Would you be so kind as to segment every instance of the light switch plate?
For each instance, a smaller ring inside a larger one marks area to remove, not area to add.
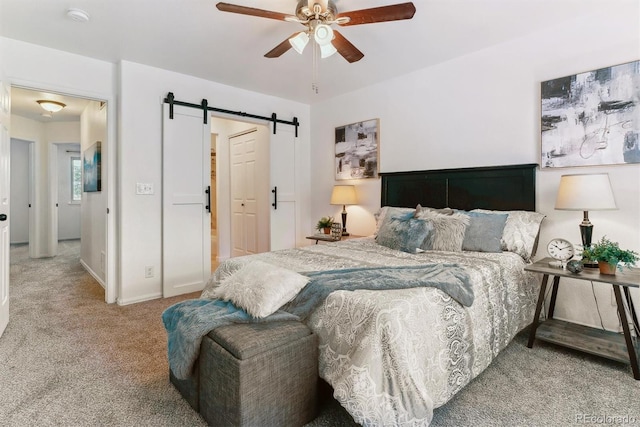
[[[154,193],[153,184],[151,183],[137,183],[136,186],[136,194],[139,195],[153,195]]]

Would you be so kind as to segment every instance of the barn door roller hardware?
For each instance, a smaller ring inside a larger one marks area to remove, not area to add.
[[[178,105],[193,108],[202,109],[204,116],[204,123],[207,124],[208,120],[208,112],[213,111],[226,114],[251,118],[268,121],[273,123],[273,134],[276,134],[276,124],[279,123],[294,126],[295,128],[295,136],[298,137],[298,130],[299,122],[296,116],[292,121],[289,121],[278,119],[276,113],[272,113],[271,117],[267,117],[258,115],[250,114],[245,112],[235,111],[213,107],[208,106],[208,101],[204,98],[200,104],[189,103],[175,100],[174,94],[170,91],[164,100],[165,103],[168,103],[170,108],[169,113],[169,118],[173,120],[173,106]]]

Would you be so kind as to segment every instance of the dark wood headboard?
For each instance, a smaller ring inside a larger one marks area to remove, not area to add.
[[[480,208],[494,210],[522,210],[535,211],[535,175],[538,164],[525,164],[521,165],[434,170],[408,172],[380,173],[382,180],[381,206],[414,207],[418,204],[426,207],[441,208],[447,207],[465,210]]]

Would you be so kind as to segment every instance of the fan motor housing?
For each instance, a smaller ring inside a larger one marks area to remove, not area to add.
[[[298,4],[296,8],[296,16],[299,20],[305,21],[315,17],[315,14],[313,10],[313,5],[316,4],[321,5],[321,3],[316,3],[312,1],[304,0],[299,0]],[[333,1],[327,1],[327,5],[326,9],[321,12],[319,16],[320,20],[325,21],[333,21],[337,13],[337,9]],[[308,6],[311,4],[311,8]]]

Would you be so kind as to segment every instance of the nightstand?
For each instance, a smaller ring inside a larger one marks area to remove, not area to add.
[[[315,243],[318,244],[318,241],[327,242],[336,242],[348,240],[350,239],[363,237],[364,236],[352,235],[346,236],[342,236],[341,239],[337,240],[333,238],[332,238],[330,234],[317,234],[310,236],[306,236],[306,239],[313,240],[315,240]]]
[[[586,268],[578,274],[574,274],[562,268],[550,267],[549,263],[553,258],[546,258],[525,267],[526,271],[543,274],[542,283],[534,317],[529,336],[528,347],[532,348],[536,338],[543,341],[549,342],[603,357],[631,364],[633,375],[636,380],[640,380],[640,361],[638,357],[640,350],[639,339],[632,337],[628,322],[621,290],[629,303],[629,312],[633,321],[637,326],[638,320],[634,306],[629,294],[629,288],[640,288],[640,268],[618,270],[615,275],[601,275],[598,270]],[[622,323],[623,335],[611,332],[559,320],[553,318],[559,284],[562,277],[589,282],[612,285],[617,305],[618,314]],[[550,276],[554,276],[547,320],[540,322],[540,315],[543,307],[545,294]]]

